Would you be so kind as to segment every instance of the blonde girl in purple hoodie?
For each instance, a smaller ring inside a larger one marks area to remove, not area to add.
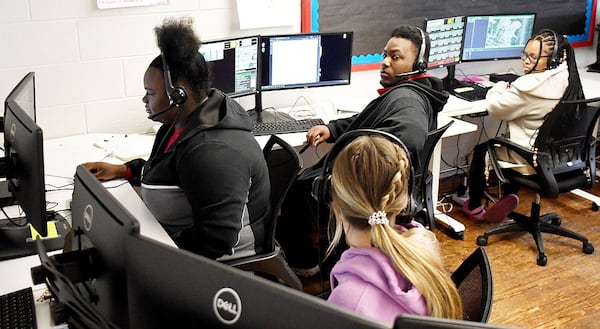
[[[410,172],[410,160],[404,150],[384,137],[372,135],[358,137],[346,146],[337,156],[333,166],[331,181],[331,208],[337,226],[328,253],[332,252],[343,236],[349,248],[343,254],[332,270],[330,276],[332,291],[328,301],[390,325],[399,314],[406,313],[456,319],[462,319],[462,309],[460,297],[449,273],[442,264],[435,235],[416,222],[396,223],[396,216],[407,207],[409,198],[408,183]]]

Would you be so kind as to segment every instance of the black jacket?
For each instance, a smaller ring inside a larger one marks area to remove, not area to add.
[[[163,151],[172,133],[171,126],[163,125],[158,131],[150,158],[147,162],[139,159],[127,163],[133,174],[132,183],[141,183],[142,198],[179,247],[215,259],[229,255],[236,258],[263,252],[265,244],[265,233],[271,219],[269,199],[270,188],[268,171],[261,148],[251,133],[251,121],[245,110],[237,103],[216,89],[212,89],[207,100],[191,114],[184,130],[167,152]]]
[[[361,112],[351,117],[330,121],[327,125],[331,135],[327,142],[332,144],[344,133],[352,130],[365,128],[386,131],[398,137],[407,147],[410,152],[411,162],[416,171],[420,166],[419,157],[422,151],[429,131],[437,129],[437,113],[441,111],[449,98],[448,92],[442,90],[442,81],[435,77],[424,77],[416,80],[404,80],[383,92],[380,96],[371,101]],[[325,157],[320,161],[303,172],[298,179],[303,180],[311,180],[321,173]]]

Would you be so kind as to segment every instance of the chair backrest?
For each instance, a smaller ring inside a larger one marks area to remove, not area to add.
[[[466,258],[452,274],[451,277],[456,285],[462,301],[463,311],[463,319],[466,320],[480,322],[487,322],[490,316],[493,296],[493,282],[491,269],[488,257],[483,247],[478,247],[471,255]]]
[[[297,151],[290,145],[276,135],[272,135],[263,148],[263,152],[269,171],[270,184],[271,186],[270,199],[272,214],[272,221],[266,236],[268,241],[271,245],[267,246],[267,250],[272,251],[275,245],[275,237],[276,227],[282,203],[290,187],[303,166],[303,162]]]
[[[429,132],[422,151],[420,161],[421,167],[414,173],[413,184],[413,190],[411,193],[413,200],[412,204],[413,208],[411,214],[414,217],[429,229],[433,229],[434,225],[434,219],[433,215],[434,207],[434,201],[431,192],[432,175],[429,169],[431,158],[436,145],[446,131],[455,121],[450,121],[444,126]]]
[[[600,98],[595,99],[570,101],[563,101],[559,102],[554,110],[548,113],[540,129],[534,145],[540,152],[548,152],[551,156],[551,162],[553,166],[553,171],[558,174],[564,171],[569,171],[575,168],[584,166],[590,151],[590,145],[596,140],[592,133],[598,119]]]
[[[572,101],[562,101],[548,114],[539,130],[534,146],[540,154],[537,160],[540,165],[546,166],[559,181],[564,181],[563,186],[559,186],[559,191],[566,191],[578,187],[590,188],[593,183],[593,178],[595,171],[595,162],[596,138],[593,134],[600,112],[600,98],[593,99]],[[580,171],[587,171],[586,187],[575,179],[560,179],[560,177],[577,176],[583,177]]]

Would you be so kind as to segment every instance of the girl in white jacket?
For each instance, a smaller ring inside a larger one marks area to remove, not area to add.
[[[546,114],[550,112],[561,99],[571,99],[584,98],[575,60],[574,51],[564,36],[558,34],[551,30],[541,30],[530,39],[521,55],[524,75],[520,77],[511,83],[500,81],[489,90],[486,96],[486,110],[496,119],[506,121],[508,128],[507,137],[513,142],[531,149],[537,136],[537,131],[544,121]],[[479,144],[475,148],[469,174],[469,200],[463,204],[463,210],[471,219],[479,221],[497,222],[501,221],[518,206],[519,200],[517,195],[518,185],[504,184],[504,196],[492,207],[485,209],[481,202],[486,183],[485,172],[485,156],[487,149],[487,142]],[[523,173],[533,173],[527,168],[523,168]],[[519,159],[505,159],[514,162]]]

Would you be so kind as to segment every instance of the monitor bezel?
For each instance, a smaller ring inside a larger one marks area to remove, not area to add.
[[[40,235],[46,236],[48,232],[47,227],[48,218],[46,204],[43,133],[42,129],[18,101],[18,97],[23,94],[26,88],[31,88],[33,103],[33,114],[36,110],[35,72],[28,72],[13,89],[5,99],[4,124],[4,150],[7,164],[5,175],[9,190],[25,214],[28,222]]]
[[[127,305],[126,268],[124,246],[124,237],[129,234],[140,234],[140,223],[133,214],[118,200],[108,190],[84,165],[79,165],[75,170],[71,217],[73,234],[73,243],[72,250],[83,252],[92,252],[93,256],[92,265],[94,276],[90,282],[79,283],[83,291],[89,292],[90,304],[109,321],[125,328],[128,324]],[[129,183],[123,180],[124,185]],[[83,286],[88,286],[84,290]]]
[[[464,45],[464,41],[466,30],[466,21],[467,15],[454,15],[450,16],[431,18],[425,18],[423,25],[423,30],[429,34],[430,40],[430,51],[428,61],[428,70],[447,67],[456,65],[462,62],[463,49]],[[450,19],[451,18],[461,18],[464,20],[464,24],[462,30],[461,40],[458,60],[451,62],[447,62],[436,64],[434,65],[431,60],[431,52],[433,48],[432,43],[431,36],[431,32],[427,32],[427,23],[431,21]]]
[[[352,52],[354,39],[352,31],[342,31],[338,32],[315,32],[299,33],[277,34],[261,35],[261,40],[259,49],[260,55],[260,79],[259,83],[261,92],[275,91],[280,90],[301,89],[323,87],[328,87],[349,85],[351,83],[352,71]],[[265,68],[265,63],[269,63],[268,56],[265,56],[263,51],[262,51],[264,39],[278,38],[289,38],[296,37],[300,38],[314,36],[344,35],[344,34],[349,35],[350,41],[350,46],[346,55],[347,59],[347,65],[344,71],[348,73],[348,78],[343,80],[335,80],[330,83],[326,83],[321,81],[316,82],[279,85],[270,84],[269,68]],[[269,84],[264,84],[266,78]]]
[[[537,14],[531,12],[527,13],[502,13],[486,14],[470,15],[466,15],[465,20],[465,26],[463,36],[463,42],[461,54],[461,58],[462,62],[466,63],[471,62],[490,61],[509,60],[520,59],[520,53],[524,48],[527,42],[523,46],[516,55],[508,57],[487,56],[483,58],[478,58],[474,59],[470,58],[466,58],[465,54],[467,50],[465,46],[467,41],[467,30],[468,26],[469,18],[474,17],[491,17],[514,16],[533,16],[533,20],[531,33],[528,39],[529,41],[532,35],[533,36],[535,29],[536,20]]]
[[[319,298],[202,256],[182,249],[177,249],[137,234],[132,234],[126,237],[125,246],[128,267],[127,271],[130,323],[132,328],[169,327],[254,328],[276,328],[289,327],[291,322],[296,327],[305,328],[391,328],[384,324]]]
[[[509,329],[511,328],[499,325],[490,324],[486,322],[479,322],[475,321],[451,319],[411,314],[401,314],[396,319],[394,323],[393,329]]]

